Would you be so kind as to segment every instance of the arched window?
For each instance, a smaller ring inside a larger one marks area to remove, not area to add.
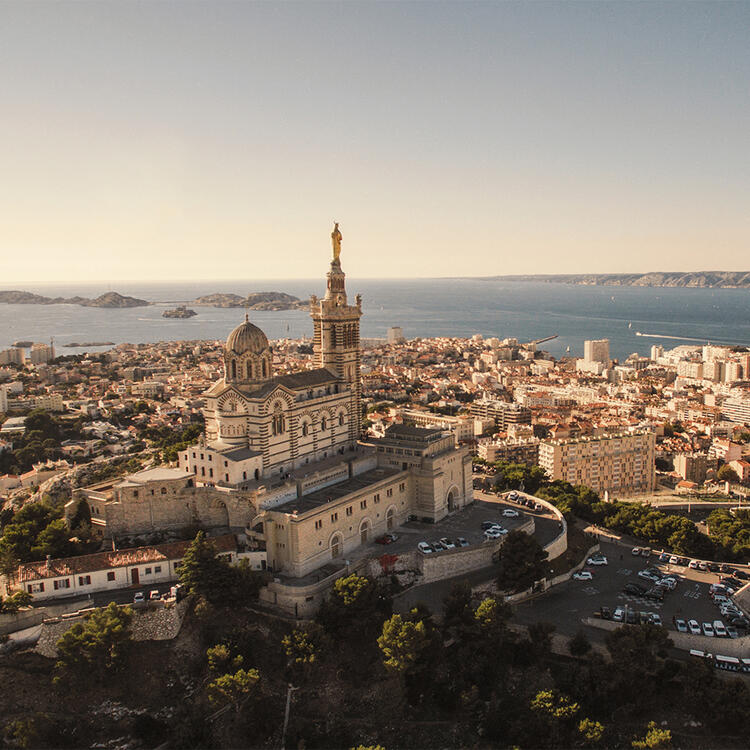
[[[321,430],[324,431],[327,429],[327,421],[326,417],[323,417],[322,416],[320,426],[321,424]]]
[[[302,424],[302,435],[304,436],[308,436],[309,428],[307,423],[306,422]]]
[[[272,430],[274,435],[279,435],[285,433],[285,420],[283,415],[280,411],[274,414],[272,422]]]
[[[162,487],[161,489],[161,493],[162,495],[166,495],[167,493],[167,489],[166,487]]]
[[[268,376],[267,360],[263,359],[261,364],[262,376],[264,378]]]
[[[330,544],[331,552],[331,558],[338,558],[341,554],[341,538],[339,535],[335,535],[332,539]]]
[[[339,426],[343,426],[344,424],[344,417],[343,413],[340,413],[338,417],[338,424]]]
[[[235,379],[237,378],[237,367],[236,360],[232,360],[232,368],[231,366],[232,374],[232,378]]]

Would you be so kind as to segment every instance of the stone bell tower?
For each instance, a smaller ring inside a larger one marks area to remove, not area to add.
[[[359,320],[361,316],[361,296],[357,295],[355,305],[348,305],[345,284],[345,275],[340,265],[341,235],[336,222],[332,235],[333,257],[327,276],[327,289],[324,299],[311,296],[311,316],[313,320],[314,334],[313,346],[316,366],[328,369],[350,385],[352,393],[349,408],[349,434],[352,441],[359,439],[361,428],[361,398]]]

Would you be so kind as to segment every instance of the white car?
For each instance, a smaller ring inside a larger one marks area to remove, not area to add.
[[[593,577],[592,573],[588,571],[580,571],[573,574],[572,578],[576,580],[587,581],[592,581]]]
[[[724,624],[721,620],[715,620],[713,623],[713,628],[714,632],[717,637],[728,637],[728,633]]]
[[[701,630],[700,626],[696,620],[690,619],[687,624],[688,624],[688,628],[691,634],[696,635],[701,635]]]
[[[587,559],[587,565],[598,566],[607,565],[608,561],[605,556],[601,555],[602,556],[592,556]]]
[[[451,540],[445,537],[440,539],[440,541],[445,549],[455,549],[456,547],[455,543]]]
[[[490,540],[495,540],[500,539],[503,535],[501,531],[497,527],[492,527],[484,532],[485,539]]]
[[[675,579],[669,577],[665,577],[660,580],[656,581],[656,585],[667,588],[670,590],[674,590],[677,584]]]
[[[695,560],[691,560],[689,563],[688,567],[691,569],[699,569],[699,561]]]
[[[430,544],[424,542],[420,542],[417,546],[419,551],[425,554],[429,554],[433,553],[433,549]]]
[[[703,635],[709,637],[714,637],[715,633],[712,624],[708,622],[704,622],[702,625]]]
[[[502,511],[502,516],[508,518],[514,518],[519,517],[519,512],[513,509],[507,508]]]
[[[661,580],[660,576],[650,571],[643,570],[638,572],[638,576],[646,580],[653,581],[651,582],[657,583]]]
[[[679,562],[679,557],[674,555],[669,558],[669,563],[673,565],[678,564]]]

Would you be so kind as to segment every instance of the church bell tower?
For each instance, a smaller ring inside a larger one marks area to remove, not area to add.
[[[327,289],[324,299],[311,296],[311,316],[313,320],[314,334],[313,346],[316,366],[326,368],[348,383],[352,392],[350,404],[349,423],[350,440],[355,441],[360,437],[362,417],[361,406],[359,320],[361,316],[361,296],[357,295],[355,305],[348,305],[345,284],[345,275],[341,268],[340,257],[342,237],[336,222],[332,233],[333,257],[327,276]]]

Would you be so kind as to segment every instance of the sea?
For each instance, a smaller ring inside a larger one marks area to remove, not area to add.
[[[358,292],[363,296],[362,338],[385,338],[389,326],[401,326],[406,338],[481,334],[486,337],[513,338],[526,342],[556,336],[538,346],[556,356],[582,356],[584,339],[610,339],[610,356],[622,359],[635,352],[647,356],[654,343],[669,348],[682,344],[697,345],[708,343],[750,346],[750,289],[665,288],[588,286],[538,282],[519,282],[456,278],[384,280],[347,278],[350,302]],[[12,287],[52,297],[96,297],[109,290],[151,301],[151,306],[126,309],[105,309],[66,305],[0,305],[0,350],[19,340],[54,342],[58,355],[103,350],[110,346],[69,347],[65,345],[100,342],[135,343],[181,340],[222,340],[244,317],[244,309],[193,306],[198,315],[189,319],[165,319],[161,312],[179,304],[188,304],[198,296],[218,292],[244,295],[256,291],[281,291],[306,299],[311,294],[325,294],[322,280],[234,280],[223,281],[165,282],[118,282],[114,284],[21,285]],[[307,310],[250,312],[251,320],[271,338],[311,338],[312,324]]]

